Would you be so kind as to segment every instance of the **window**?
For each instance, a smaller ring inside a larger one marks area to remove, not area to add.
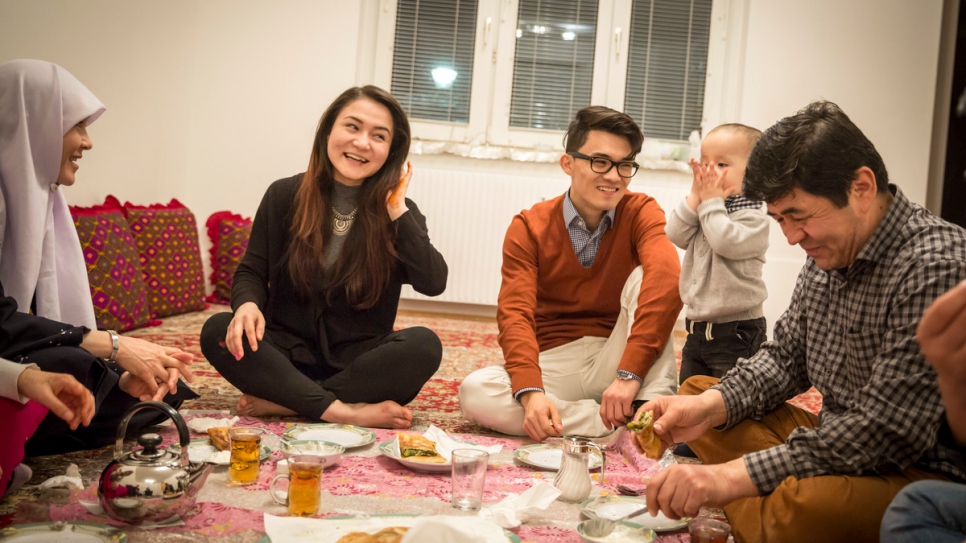
[[[423,140],[542,149],[562,149],[561,136],[578,108],[597,103],[627,112],[641,125],[647,138],[679,143],[705,123],[719,123],[738,107],[736,93],[727,93],[725,86],[737,86],[735,71],[728,65],[740,63],[742,41],[709,43],[713,24],[725,25],[731,35],[740,35],[748,0],[734,0],[713,5],[713,0],[381,0],[374,83],[390,89],[410,114],[414,136]]]

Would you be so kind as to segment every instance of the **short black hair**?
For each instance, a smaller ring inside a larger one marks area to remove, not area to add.
[[[888,188],[888,173],[881,157],[873,144],[835,103],[820,100],[811,103],[794,115],[783,119],[765,131],[754,147],[747,163],[743,185],[743,194],[750,199],[773,202],[789,194],[797,187],[810,194],[828,199],[838,208],[846,207],[853,180],[859,167],[867,167],[874,173],[878,191],[883,194]]]
[[[641,149],[644,138],[642,131],[630,116],[622,112],[602,106],[587,106],[577,112],[574,119],[569,125],[563,141],[566,152],[578,151],[585,143],[590,131],[597,130],[613,134],[622,137],[627,140],[631,148],[631,156],[635,156]]]

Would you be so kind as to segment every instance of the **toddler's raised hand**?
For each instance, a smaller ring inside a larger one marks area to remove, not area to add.
[[[410,180],[413,174],[413,170],[411,162],[407,161],[406,170],[403,174],[395,191],[390,191],[387,197],[387,207],[390,219],[394,221],[404,214],[408,209],[405,202],[405,198],[408,188]]]

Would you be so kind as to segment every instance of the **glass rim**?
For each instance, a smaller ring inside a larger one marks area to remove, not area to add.
[[[458,448],[451,451],[451,457],[454,458],[459,454],[463,458],[471,459],[488,458],[489,456],[489,452],[477,449],[465,448]]]

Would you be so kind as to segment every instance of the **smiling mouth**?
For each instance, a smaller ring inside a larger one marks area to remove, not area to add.
[[[598,186],[597,189],[598,191],[608,193],[615,193],[619,191],[618,187],[608,187]]]
[[[364,164],[369,162],[368,160],[353,154],[345,153],[344,152],[344,156],[350,160]]]

